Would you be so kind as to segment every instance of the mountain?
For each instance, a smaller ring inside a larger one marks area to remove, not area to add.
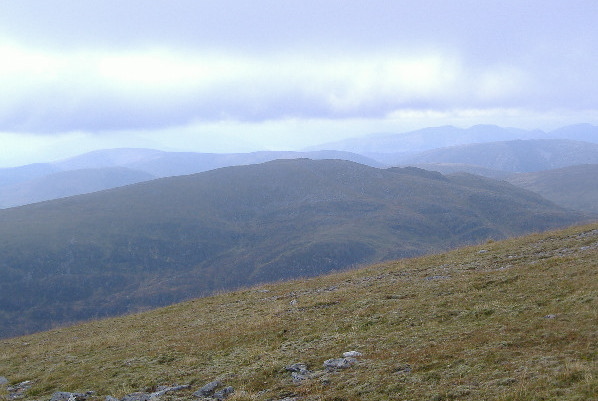
[[[148,180],[153,179],[152,175],[144,172],[122,167],[103,167],[105,168],[85,169],[55,172],[10,185],[0,186],[0,209],[38,202],[108,189]]]
[[[108,396],[131,400],[154,399],[149,396],[170,389],[161,399],[176,401],[198,399],[192,395],[206,384],[219,380],[218,391],[230,385],[235,389],[229,400],[349,400],[460,400],[464,401],[547,400],[596,400],[598,396],[596,312],[598,308],[598,223],[459,249],[452,252],[376,265],[322,277],[265,285],[199,299],[148,312],[112,319],[100,320],[28,336],[3,340],[0,355],[0,376],[6,379],[0,390],[8,398],[24,388],[24,400],[48,400],[57,391],[83,393],[72,398],[91,401],[103,401]],[[58,393],[54,399],[68,399],[72,394]]]
[[[424,151],[439,148],[476,143],[499,142],[518,140],[543,139],[565,139],[598,143],[598,127],[588,124],[580,124],[563,127],[553,131],[547,132],[540,130],[526,130],[514,128],[506,128],[493,125],[478,125],[464,129],[451,126],[431,127],[404,133],[380,133],[323,144],[309,148],[308,150],[335,149],[362,154],[389,165],[398,165],[411,155]]]
[[[402,257],[410,257],[492,238],[496,239],[570,224],[587,218],[583,214],[566,211],[532,193],[506,183],[467,174],[448,176],[415,168],[378,169],[347,161],[298,159],[274,161],[258,165],[223,168],[202,173],[154,180],[114,189],[15,208],[0,210],[0,336],[11,336],[79,320],[133,312],[219,291],[262,282],[315,275],[368,263]]]
[[[589,164],[531,173],[521,173],[508,177],[506,180],[515,185],[535,192],[561,206],[586,212],[593,213],[598,215],[598,164]]]
[[[347,160],[375,167],[382,167],[381,163],[362,155],[341,151],[324,151],[302,152],[280,151],[265,151],[249,153],[207,153],[185,152],[169,152],[147,149],[122,149],[109,149],[94,151],[65,160],[53,163],[56,168],[64,170],[98,168],[119,166],[141,171],[157,177],[165,177],[198,173],[218,168],[239,165],[245,165],[261,163],[278,159],[290,159],[307,158],[319,160],[324,159],[332,159]]]
[[[61,161],[50,163],[43,163],[11,168],[0,169],[0,208],[12,207],[117,187],[156,178],[192,174],[228,166],[253,164],[278,159],[294,159],[299,158],[348,160],[376,167],[383,167],[382,163],[361,155],[338,151],[288,152],[279,151],[230,154],[219,154],[184,152],[170,152],[148,149],[117,148],[94,151]]]
[[[3,186],[15,184],[40,177],[59,171],[59,169],[49,163],[36,163],[23,166],[4,168],[0,168],[0,187]]]
[[[478,166],[488,169],[512,172],[532,172],[582,164],[591,164],[598,163],[598,144],[566,140],[554,140],[523,140],[474,144],[457,146],[432,150],[421,153],[407,160],[405,164],[414,165],[432,163],[460,163]]]

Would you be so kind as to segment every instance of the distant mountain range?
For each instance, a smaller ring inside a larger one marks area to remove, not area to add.
[[[211,293],[215,291],[293,277],[310,276],[367,263],[428,253],[466,244],[568,225],[587,219],[586,215],[564,210],[535,194],[507,183],[467,174],[448,176],[415,168],[379,169],[348,161],[299,159],[274,161],[262,164],[223,168],[198,174],[158,179],[118,188],[0,211],[0,336],[11,336],[80,320],[137,311]]]
[[[583,164],[598,164],[598,144],[576,141],[552,139],[554,140],[522,140],[473,144],[456,146],[432,150],[421,153],[408,159],[405,164],[411,165],[438,164],[463,164],[485,169],[507,172],[531,172],[565,167]]]
[[[309,158],[314,159],[337,159],[348,160],[380,168],[382,163],[361,155],[340,151],[288,152],[263,152],[228,154],[196,153],[190,152],[168,152],[150,149],[136,149],[120,148],[95,151],[53,163],[40,163],[11,168],[0,169],[0,208],[6,208],[103,190],[158,178],[198,173],[222,167],[260,163],[277,159]]]
[[[382,134],[372,134],[367,136],[326,143],[308,148],[309,151],[328,149],[334,149],[367,155],[377,160],[392,157],[391,162],[383,161],[388,164],[394,164],[403,160],[416,153],[428,150],[466,144],[536,139],[563,139],[598,143],[598,126],[587,124],[578,124],[564,127],[548,132],[540,130],[526,130],[514,128],[506,128],[493,125],[477,125],[466,129],[450,126],[432,127],[404,133]]]

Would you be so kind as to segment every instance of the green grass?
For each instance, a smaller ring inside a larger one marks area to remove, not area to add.
[[[310,400],[598,400],[598,224],[462,248],[448,253],[398,261],[312,279],[277,283],[213,296],[139,314],[88,323],[1,341],[0,374],[14,383],[29,379],[35,382],[27,397],[31,399],[48,399],[53,391],[98,391],[98,400],[109,394],[120,397],[131,392],[174,383],[194,385],[191,390],[167,396],[193,399],[190,394],[208,381],[219,379],[238,389],[232,400],[273,400],[295,395]],[[324,373],[297,386],[283,367],[296,362],[304,362],[313,370],[322,370],[322,362],[352,349],[364,353],[355,366],[338,373]]]

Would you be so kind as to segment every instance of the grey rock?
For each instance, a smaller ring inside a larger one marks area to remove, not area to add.
[[[168,392],[177,391],[178,391],[189,388],[191,386],[187,385],[177,385],[173,386],[160,386],[157,391],[150,394],[150,400],[158,398]]]
[[[228,386],[223,389],[215,393],[214,394],[212,397],[218,400],[223,400],[225,399],[234,392],[234,388],[232,386]]]
[[[51,401],[82,401],[86,400],[89,395],[91,395],[92,394],[83,393],[61,392],[54,392],[50,400]]]
[[[213,395],[216,388],[217,388],[222,385],[222,382],[221,382],[217,380],[206,384],[197,391],[193,393],[193,396],[198,397],[209,397]]]
[[[120,401],[119,399],[113,396],[107,395],[109,396],[106,396],[104,401]]]
[[[121,401],[149,401],[151,396],[151,394],[150,393],[142,392],[136,392],[124,396]]]
[[[341,369],[349,368],[357,362],[356,358],[350,357],[346,357],[344,358],[337,358],[329,359],[324,362],[324,367],[330,370]]]
[[[3,376],[0,376],[0,385],[4,385],[9,383],[7,382],[9,382],[7,378]]]
[[[28,381],[24,381],[12,386],[9,386],[5,389],[8,393],[8,400],[12,400],[25,397],[25,392],[32,387],[33,383],[33,381],[29,380]]]
[[[348,351],[343,353],[343,357],[347,358],[348,357],[359,357],[363,355],[361,352],[355,351]]]
[[[294,383],[298,383],[310,378],[312,373],[307,367],[304,363],[295,363],[287,366],[286,365],[285,370],[292,372],[291,376]]]

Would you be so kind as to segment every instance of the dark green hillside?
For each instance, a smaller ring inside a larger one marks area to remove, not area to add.
[[[586,165],[573,166],[560,169],[550,170],[532,173],[525,173],[517,174],[507,178],[509,182],[520,187],[533,191],[561,206],[591,213],[598,214],[598,164],[588,164]]]
[[[376,261],[418,255],[492,238],[499,238],[571,224],[584,218],[581,214],[567,212],[534,194],[505,183],[470,175],[447,177],[440,174],[413,168],[383,170],[345,161],[315,161],[305,159],[276,161],[258,165],[226,168],[199,174],[156,180],[101,192],[0,211],[0,335],[9,336],[84,319],[120,314],[168,304],[188,298],[259,282],[314,275]]]

